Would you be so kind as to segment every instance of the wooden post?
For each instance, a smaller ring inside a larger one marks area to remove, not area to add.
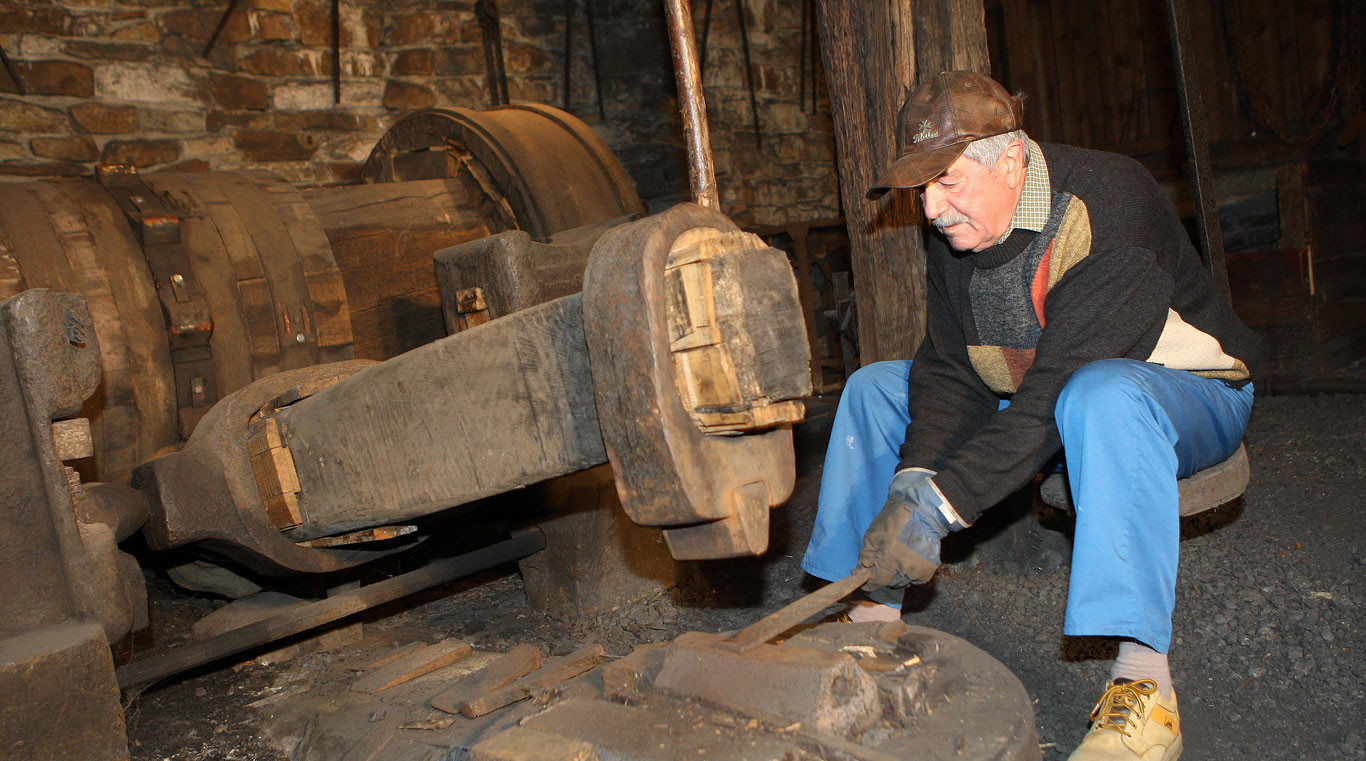
[[[821,46],[835,122],[841,196],[849,231],[854,284],[858,304],[861,363],[912,357],[925,331],[926,270],[918,201],[911,193],[893,192],[876,202],[865,201],[866,190],[896,156],[895,120],[906,93],[918,83],[918,77],[947,69],[969,69],[989,75],[982,0],[822,0],[818,6]]]

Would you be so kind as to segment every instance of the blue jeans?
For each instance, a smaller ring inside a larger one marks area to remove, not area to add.
[[[1089,363],[1071,376],[1054,408],[1077,516],[1064,632],[1068,635],[1130,637],[1164,653],[1169,649],[1178,561],[1179,505],[1177,479],[1223,461],[1235,451],[1247,425],[1254,395],[1250,384],[1236,390],[1221,382],[1135,360],[1113,359]],[[832,426],[811,540],[801,566],[807,573],[828,580],[841,579],[855,567],[864,532],[884,504],[909,420],[907,400],[910,361],[888,361],[865,366],[848,379]]]

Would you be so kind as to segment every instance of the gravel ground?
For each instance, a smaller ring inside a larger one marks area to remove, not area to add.
[[[1186,523],[1172,659],[1184,725],[1187,759],[1366,759],[1366,721],[1361,710],[1366,674],[1364,628],[1366,529],[1358,504],[1366,486],[1366,394],[1306,397],[1258,397],[1247,441],[1253,480],[1243,499]],[[772,548],[765,558],[697,564],[687,590],[628,605],[593,619],[573,620],[534,612],[527,603],[517,576],[504,569],[442,588],[371,618],[367,629],[415,639],[466,636],[478,647],[502,649],[524,642],[540,643],[557,655],[591,639],[620,654],[643,642],[665,641],[684,631],[738,629],[819,584],[797,568],[811,527],[830,415],[817,402],[813,419],[798,428],[799,481],[793,499],[774,513]],[[907,621],[960,635],[1005,663],[1034,697],[1045,761],[1063,760],[1085,731],[1085,716],[1102,689],[1113,649],[1100,642],[1061,636],[1067,574],[1064,534],[1029,525],[1036,550],[1013,554],[1008,533],[958,549],[936,583],[908,600]],[[258,714],[243,706],[284,677],[285,666],[210,671],[148,692],[129,704],[129,721],[134,761],[273,760],[290,758],[261,735]],[[186,603],[157,585],[155,614],[173,620]]]

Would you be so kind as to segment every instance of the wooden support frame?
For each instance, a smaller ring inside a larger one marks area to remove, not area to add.
[[[912,357],[925,330],[926,271],[919,205],[911,193],[893,191],[874,203],[864,197],[874,178],[896,157],[895,119],[906,93],[924,77],[946,69],[967,69],[990,75],[982,0],[820,0],[818,11],[820,41],[835,125],[842,202],[849,229],[854,286],[858,301],[861,363]]]

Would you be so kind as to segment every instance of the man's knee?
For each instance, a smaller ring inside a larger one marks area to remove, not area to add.
[[[1065,420],[1074,419],[1076,415],[1095,410],[1113,414],[1140,403],[1149,395],[1145,385],[1146,363],[1125,359],[1106,359],[1090,363],[1077,370],[1068,380],[1059,396],[1055,410],[1055,417],[1059,427],[1063,426]]]
[[[903,360],[892,360],[872,363],[861,367],[848,377],[841,395],[841,404],[852,403],[862,407],[871,404],[883,404],[889,399],[898,401],[904,406],[908,391],[908,377],[910,362]]]

